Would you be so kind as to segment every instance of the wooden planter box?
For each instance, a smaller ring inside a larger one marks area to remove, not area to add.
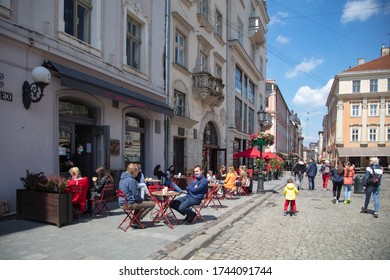
[[[55,224],[59,227],[66,223],[70,223],[73,221],[72,202],[72,193],[63,194],[51,193],[35,192],[23,189],[17,189],[17,219],[27,219]]]

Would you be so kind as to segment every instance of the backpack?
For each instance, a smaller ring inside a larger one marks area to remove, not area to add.
[[[371,165],[371,168],[373,172],[372,177],[370,174],[370,177],[367,182],[367,184],[371,186],[376,187],[378,186],[379,180],[377,176],[376,175],[374,168]]]

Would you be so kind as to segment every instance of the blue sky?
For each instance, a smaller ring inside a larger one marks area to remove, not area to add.
[[[357,65],[358,58],[364,58],[366,62],[379,58],[382,45],[389,48],[390,38],[390,0],[384,0],[267,0],[268,14],[271,22],[267,25],[267,79],[275,80],[279,87],[290,110],[297,112],[302,124],[302,133],[305,138],[304,145],[318,141],[318,131],[322,131],[322,121],[327,112],[326,101],[335,75]]]

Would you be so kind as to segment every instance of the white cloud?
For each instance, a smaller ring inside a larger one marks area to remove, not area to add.
[[[277,36],[276,40],[277,42],[282,44],[286,44],[290,42],[290,38],[289,38],[285,36],[280,35],[278,36]]]
[[[276,24],[280,24],[284,25],[286,23],[282,20],[285,18],[289,15],[287,12],[279,12],[275,15],[270,17],[270,23],[269,21],[268,26],[270,26]]]
[[[323,106],[325,106],[327,98],[331,88],[334,79],[330,79],[327,84],[323,87],[321,88],[313,89],[308,86],[301,86],[296,93],[296,94],[293,99],[293,103],[298,106],[308,111],[312,108],[317,108]]]
[[[297,76],[301,73],[309,73],[319,66],[319,65],[323,64],[324,60],[321,58],[312,58],[309,60],[308,60],[305,58],[300,64],[295,66],[294,69],[291,70],[286,72],[285,74],[286,78],[292,78]]]
[[[381,10],[376,7],[380,6],[380,3],[376,0],[348,0],[344,6],[343,13],[341,17],[341,22],[344,23],[352,22],[353,21],[358,20],[362,22],[366,21],[366,20],[380,11]]]

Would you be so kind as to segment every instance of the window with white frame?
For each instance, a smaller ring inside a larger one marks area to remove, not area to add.
[[[185,94],[181,92],[175,90],[174,95],[174,111],[175,115],[183,117],[185,117]]]
[[[64,32],[80,40],[89,44],[91,43],[91,21],[92,7],[91,0],[64,0]]]
[[[369,104],[369,116],[377,116],[378,114],[378,104]]]
[[[244,26],[241,20],[239,18],[238,21],[238,40],[243,46],[243,38]]]
[[[202,52],[200,54],[199,68],[200,66],[200,72],[208,72],[208,59],[207,55]]]
[[[222,79],[222,67],[220,65],[216,64],[214,69],[214,73],[215,77]]]
[[[352,104],[351,107],[351,115],[352,117],[356,117],[360,116],[360,105],[358,104]]]
[[[368,137],[368,141],[377,141],[377,128],[369,128],[368,133],[369,133]]]
[[[204,18],[208,19],[208,0],[200,0],[202,1],[198,1],[198,13],[202,15]]]
[[[127,18],[126,47],[126,61],[127,65],[137,69],[140,69],[141,47],[142,43],[141,38],[141,24],[128,14]]]
[[[390,141],[390,128],[387,128],[387,140],[385,141]]]
[[[378,79],[370,79],[370,91],[371,93],[375,93],[378,92]]]
[[[176,31],[175,34],[175,63],[180,65],[185,66],[185,37],[180,34],[180,33]]]
[[[236,67],[235,76],[235,88],[236,92],[240,93],[241,95],[242,89],[242,70],[240,68]]]
[[[216,21],[215,25],[216,23],[215,33],[221,37],[222,37],[222,15],[217,9],[216,12]]]
[[[385,114],[390,115],[390,102],[388,103],[387,104],[387,111],[386,109],[387,113]]]
[[[352,92],[355,93],[360,93],[360,82],[362,81],[358,80],[355,80],[351,83],[353,83],[353,87]]]
[[[351,131],[351,140],[352,142],[356,142],[359,141],[359,129],[357,128],[352,128]]]
[[[250,80],[249,82],[248,98],[248,100],[249,102],[254,103],[254,91],[255,87],[253,83]]]
[[[388,78],[387,81],[387,91],[390,92],[390,78]]]

